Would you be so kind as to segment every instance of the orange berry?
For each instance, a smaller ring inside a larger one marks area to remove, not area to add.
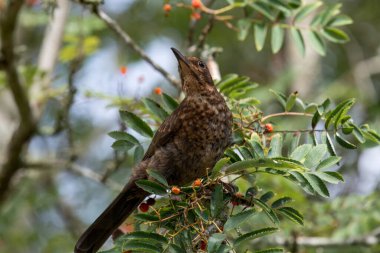
[[[191,19],[196,20],[200,20],[201,18],[201,14],[197,12],[193,12],[191,15]]]
[[[172,8],[173,7],[169,4],[165,4],[163,7],[163,10],[166,12],[170,12]]]
[[[160,87],[156,87],[154,90],[154,93],[158,95],[161,95],[162,93],[162,89]]]
[[[149,205],[146,203],[141,203],[139,207],[139,209],[140,211],[145,213],[146,212],[149,210]]]
[[[201,7],[202,5],[201,1],[199,0],[192,0],[192,4],[193,8],[197,9]]]
[[[199,187],[203,184],[202,183],[201,179],[196,179],[193,183],[193,187]]]
[[[120,72],[124,75],[125,75],[127,71],[127,67],[125,66],[121,66],[120,68]]]
[[[274,129],[272,124],[268,123],[263,127],[265,127],[265,131],[263,132],[268,133],[269,133],[273,132],[273,128]]]
[[[180,194],[181,190],[179,187],[174,186],[171,188],[171,192],[174,194]]]

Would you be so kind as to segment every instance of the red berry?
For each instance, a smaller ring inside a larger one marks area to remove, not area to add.
[[[146,203],[150,206],[153,206],[155,203],[156,202],[154,198],[149,198]]]
[[[191,19],[196,20],[200,20],[201,18],[201,14],[197,12],[193,12],[191,15]]]
[[[201,7],[202,4],[200,0],[192,0],[192,4],[193,8],[197,9]]]
[[[163,10],[166,12],[167,12],[171,11],[172,7],[170,4],[166,4],[163,6]]]
[[[127,67],[125,66],[121,66],[120,68],[120,72],[124,75],[125,75],[127,71]]]
[[[145,213],[146,212],[149,210],[149,205],[146,203],[141,203],[139,207],[139,209],[140,211]]]
[[[161,95],[162,93],[162,89],[160,87],[156,87],[154,90],[154,93],[158,95]]]
[[[207,247],[207,243],[205,241],[201,241],[200,244],[200,249],[204,251],[205,251]]]
[[[240,204],[236,201],[231,201],[231,204],[234,206],[238,206]]]
[[[269,123],[268,123],[266,124],[265,125],[265,132],[268,133],[272,133],[274,128],[273,129],[273,125]]]

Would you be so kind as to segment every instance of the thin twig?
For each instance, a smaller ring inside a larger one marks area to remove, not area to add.
[[[261,121],[263,122],[269,119],[270,118],[282,116],[300,116],[313,117],[313,114],[306,113],[300,112],[283,112],[279,113],[276,113],[268,115],[262,118]]]

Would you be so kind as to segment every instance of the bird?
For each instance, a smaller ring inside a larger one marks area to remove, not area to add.
[[[197,57],[191,56],[187,57],[175,48],[171,48],[178,62],[178,69],[181,81],[181,89],[185,93],[185,97],[179,105],[163,122],[157,130],[141,162],[133,168],[130,179],[119,194],[103,212],[87,229],[81,236],[75,246],[75,253],[94,253],[103,245],[108,238],[140,204],[150,194],[136,185],[136,181],[142,179],[155,180],[147,174],[147,169],[152,169],[164,176],[169,184],[180,186],[188,184],[199,178],[206,176],[208,168],[212,168],[223,155],[225,150],[232,142],[232,114],[222,94],[217,90],[206,63]]]

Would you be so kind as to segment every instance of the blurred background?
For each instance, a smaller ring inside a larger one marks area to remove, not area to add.
[[[126,181],[133,165],[128,155],[122,159],[110,147],[113,141],[107,132],[123,129],[118,112],[121,106],[137,104],[142,97],[158,98],[162,91],[176,97],[180,96],[178,89],[128,46],[95,15],[78,3],[67,1],[57,1],[59,8],[53,8],[54,1],[27,0],[22,5],[15,30],[9,32],[3,27],[3,35],[13,33],[16,41],[14,48],[21,80],[31,97],[32,108],[37,108],[41,116],[37,130],[19,152],[23,154],[20,169],[11,175],[11,184],[0,186],[2,193],[0,205],[0,252],[71,252],[78,236],[97,216],[111,200]],[[268,40],[261,52],[256,51],[252,34],[244,41],[239,41],[235,32],[221,22],[216,22],[205,43],[213,52],[221,74],[235,73],[248,76],[260,85],[255,96],[262,101],[260,108],[267,114],[282,110],[268,89],[273,89],[287,93],[297,91],[304,101],[322,103],[327,97],[337,102],[350,97],[358,98],[352,114],[357,122],[368,122],[373,129],[380,130],[380,0],[323,0],[327,4],[342,3],[342,11],[353,19],[354,23],[344,28],[351,40],[345,44],[327,44],[326,56],[322,57],[307,46],[305,56],[300,55],[288,37],[280,53],[272,54]],[[306,223],[303,227],[286,222],[280,234],[290,242],[297,237],[316,238],[315,245],[299,246],[298,252],[380,252],[380,247],[371,245],[379,241],[380,233],[380,147],[367,144],[356,150],[337,150],[344,159],[338,170],[344,175],[345,184],[330,186],[331,199],[322,199],[308,196],[289,182],[264,176],[259,179],[262,185],[268,185],[296,198],[295,206],[304,214]],[[191,9],[177,7],[174,0],[170,11],[162,10],[166,1],[128,0],[106,0],[101,8],[121,26],[151,59],[173,76],[178,77],[176,61],[169,47],[174,47],[191,54],[191,36],[198,37],[208,21],[207,15],[193,18]],[[0,71],[0,163],[5,164],[9,142],[19,122],[17,107],[7,85],[4,71]],[[299,123],[295,118],[273,121],[275,127],[290,129]],[[62,37],[54,43],[48,39],[54,29],[61,31]],[[8,1],[0,0],[1,19],[6,18],[5,7]],[[354,239],[363,239],[363,245],[352,246]],[[222,7],[227,1],[216,1]],[[6,177],[3,167],[1,181]],[[150,143],[141,136],[142,143]]]

